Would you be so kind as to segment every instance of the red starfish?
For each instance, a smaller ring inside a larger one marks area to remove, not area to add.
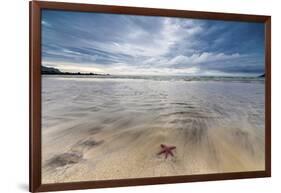
[[[176,149],[176,146],[169,146],[162,144],[159,146],[163,149],[156,155],[160,155],[164,153],[165,154],[165,158],[166,160],[169,154],[174,157],[174,155],[172,151],[174,149]]]

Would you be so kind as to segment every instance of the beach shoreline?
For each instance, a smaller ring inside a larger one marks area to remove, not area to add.
[[[220,173],[254,171],[264,170],[264,83],[260,81],[243,81],[239,82],[223,81],[172,81],[113,79],[102,79],[51,77],[44,76],[42,89],[42,184],[55,183],[151,177]],[[160,144],[175,145],[174,156],[166,157],[157,154],[161,149]]]

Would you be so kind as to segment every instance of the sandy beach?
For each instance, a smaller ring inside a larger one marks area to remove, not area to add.
[[[102,180],[183,175],[248,171],[264,170],[264,82],[260,80],[246,81],[221,81],[205,80],[187,81],[182,79],[170,80],[149,79],[109,78],[43,76],[42,89],[42,184],[51,183]],[[176,146],[173,156],[156,155],[161,150],[160,144],[164,144]]]

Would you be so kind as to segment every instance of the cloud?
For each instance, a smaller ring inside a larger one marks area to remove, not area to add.
[[[41,24],[47,27],[51,27],[52,25],[47,22],[43,20],[42,19]]]
[[[77,71],[102,72],[113,74],[149,74],[168,75],[213,74],[241,74],[245,73],[252,74],[259,74],[264,72],[264,34],[263,25],[256,23],[234,22],[158,17],[121,15],[72,12],[67,11],[63,12],[51,10],[43,10],[42,15],[42,59],[44,64],[50,64],[62,70]]]
[[[228,55],[223,53],[214,53],[204,52],[200,54],[194,54],[190,56],[188,56],[180,55],[173,58],[166,63],[169,65],[177,65],[181,64],[186,65],[193,65],[212,62],[216,62],[224,60],[229,60],[238,58],[242,57],[240,54],[236,53]]]

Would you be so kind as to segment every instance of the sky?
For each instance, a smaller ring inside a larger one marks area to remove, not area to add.
[[[67,72],[90,72],[103,74],[122,75],[189,75],[194,76],[198,75],[205,76],[256,76],[264,73],[264,23],[237,22],[210,20],[205,20],[169,17],[161,17],[126,15],[99,13],[77,12],[49,10],[43,10],[41,23],[42,31],[42,65],[57,68],[62,71]]]

